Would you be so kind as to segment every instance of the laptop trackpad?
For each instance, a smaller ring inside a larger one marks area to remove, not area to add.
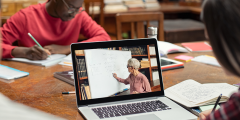
[[[153,114],[149,114],[147,115],[143,115],[131,117],[127,117],[128,120],[162,120],[155,115]]]

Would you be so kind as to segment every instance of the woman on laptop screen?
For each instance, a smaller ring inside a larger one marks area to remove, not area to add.
[[[140,66],[140,62],[136,59],[134,58],[132,58],[128,60],[128,62],[127,66],[128,70],[130,73],[129,77],[125,79],[119,78],[116,73],[113,73],[113,77],[118,80],[118,81],[123,83],[127,85],[128,84],[130,84],[130,92],[131,94],[135,94],[142,93],[151,92],[151,89],[150,84],[146,76],[144,75],[140,72],[138,70]]]

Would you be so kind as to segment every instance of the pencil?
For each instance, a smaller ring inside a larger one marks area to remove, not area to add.
[[[34,41],[40,48],[44,49],[37,41],[29,32],[28,34]]]
[[[37,41],[29,32],[28,34],[39,47],[44,50],[44,49]],[[48,54],[48,57],[51,57],[49,55],[52,53],[44,51]]]

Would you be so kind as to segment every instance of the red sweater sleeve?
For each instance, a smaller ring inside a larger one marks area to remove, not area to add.
[[[86,12],[85,12],[80,13],[84,15],[80,16],[83,17],[82,20],[81,25],[82,27],[80,33],[84,35],[86,37],[90,39],[87,40],[82,41],[84,42],[92,42],[103,41],[107,41],[111,40],[111,39],[104,29],[93,20],[92,19]]]
[[[26,21],[24,13],[18,12],[9,18],[5,24],[1,27],[2,41],[2,50],[3,48],[2,54],[2,58],[12,58],[13,56],[11,54],[12,49],[16,47],[17,46],[12,46],[12,43],[15,41],[20,39],[21,38],[21,34],[24,32],[25,24],[26,24],[25,21]]]

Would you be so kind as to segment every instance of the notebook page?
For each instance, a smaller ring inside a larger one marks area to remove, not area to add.
[[[189,79],[175,85],[169,88],[168,89],[176,94],[177,94],[181,97],[187,100],[196,104],[211,100],[219,96],[220,94],[220,93],[216,91],[212,88],[201,86],[203,85],[193,80]]]
[[[221,92],[220,93],[224,96],[225,96],[229,98],[234,92],[238,92],[238,87],[236,87],[232,85],[225,83],[207,83],[205,84],[201,84],[204,86],[209,87],[215,89],[215,91]]]
[[[50,55],[46,60],[31,60],[23,58],[14,58],[10,59],[10,60],[22,62],[28,63],[37,64],[43,65],[48,63],[52,61],[54,61],[58,59],[58,60],[63,58],[67,55],[59,54],[52,54],[54,55]]]
[[[8,80],[9,80],[22,77],[29,75],[29,73],[27,72],[21,71],[7,66],[1,65],[0,66],[0,72],[1,70],[0,74],[0,78],[2,78]]]
[[[70,53],[67,57],[63,58],[61,62],[59,64],[61,65],[72,66],[72,57]]]
[[[164,89],[165,96],[183,105],[189,107],[193,107],[198,106],[193,103],[188,101],[189,100],[183,99],[177,95],[173,93],[171,93],[173,92],[168,89],[166,89],[165,91]]]

